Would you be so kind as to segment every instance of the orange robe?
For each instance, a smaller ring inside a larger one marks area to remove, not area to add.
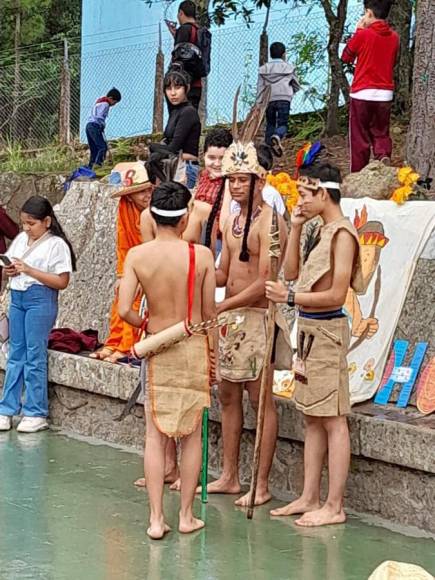
[[[140,217],[141,211],[126,197],[121,197],[119,205],[117,223],[117,278],[122,277],[124,264],[127,253],[133,247],[142,243],[140,228]],[[132,326],[121,319],[118,313],[118,291],[112,305],[111,314],[109,335],[105,343],[105,347],[128,354],[133,344],[139,340],[140,330]],[[138,293],[132,308],[138,313],[140,306],[142,294]]]

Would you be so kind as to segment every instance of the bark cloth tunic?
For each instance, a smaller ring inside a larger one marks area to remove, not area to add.
[[[349,376],[346,356],[349,348],[350,332],[348,320],[341,309],[325,313],[305,313],[300,309],[298,319],[297,356],[295,364],[295,403],[297,408],[307,415],[316,416],[338,416],[350,413]],[[344,229],[350,233],[359,246],[358,234],[348,218],[343,217],[321,227],[319,240],[302,266],[295,288],[295,292],[310,292],[315,284],[326,274],[331,271],[333,264],[332,246],[336,233]],[[358,248],[351,279],[351,287],[358,292],[363,286],[359,252]]]

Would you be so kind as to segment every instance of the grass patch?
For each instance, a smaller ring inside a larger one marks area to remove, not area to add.
[[[0,171],[4,172],[27,173],[58,173],[69,172],[82,163],[79,155],[73,148],[61,147],[57,145],[49,146],[43,149],[32,151],[23,150],[20,144],[10,142],[0,151]]]

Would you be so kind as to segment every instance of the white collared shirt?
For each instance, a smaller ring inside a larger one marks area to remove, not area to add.
[[[63,239],[54,235],[50,235],[36,247],[24,258],[24,262],[30,266],[41,271],[54,274],[71,273],[72,269],[71,255],[69,247]],[[21,232],[12,242],[6,254],[11,260],[15,259],[21,259],[31,246],[28,245],[29,238],[27,232]],[[10,278],[12,290],[24,291],[34,284],[44,285],[40,282],[31,276],[23,274]]]

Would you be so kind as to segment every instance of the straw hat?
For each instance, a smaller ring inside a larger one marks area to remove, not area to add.
[[[419,566],[411,564],[393,561],[385,561],[372,573],[368,580],[434,580],[433,576]]]
[[[109,181],[113,184],[119,184],[123,186],[122,188],[112,194],[112,197],[115,198],[137,193],[148,190],[152,187],[147,171],[143,162],[137,161],[139,162],[129,162],[119,163],[113,168]]]

